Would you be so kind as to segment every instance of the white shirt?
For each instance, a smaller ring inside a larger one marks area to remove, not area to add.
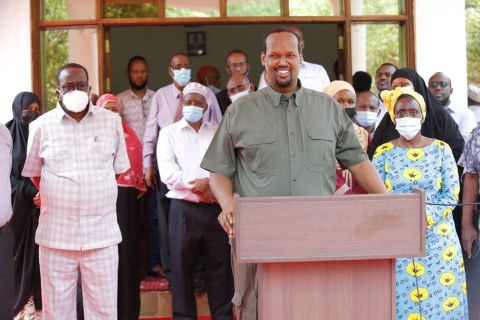
[[[475,116],[477,124],[478,123],[480,123],[480,106],[476,105],[471,105],[467,108],[472,111]]]
[[[459,108],[450,104],[445,108],[450,114],[457,124],[460,132],[465,140],[469,137],[472,131],[477,125],[474,113],[467,108]]]
[[[199,203],[201,201],[200,197],[191,191],[192,186],[189,182],[195,179],[208,178],[210,173],[200,167],[201,162],[212,140],[217,128],[217,124],[204,122],[197,133],[188,123],[183,117],[181,120],[161,130],[157,147],[157,160],[161,181],[165,183],[170,191],[166,195],[170,198],[186,200]]]
[[[10,176],[12,164],[12,152],[13,144],[11,135],[8,129],[4,125],[0,123],[0,227],[2,227],[8,223],[11,218],[12,214],[11,197],[11,187]]]
[[[377,118],[376,124],[375,125],[375,129],[376,129],[385,115],[387,113],[386,108],[382,100],[381,101],[380,92],[379,94],[378,92],[377,97],[379,100],[379,107],[380,113]]]
[[[304,61],[300,65],[298,78],[299,78],[301,82],[303,87],[321,92],[323,92],[323,90],[330,82],[329,77],[325,69],[322,65],[311,63]],[[265,79],[265,72],[263,71],[261,75],[259,80],[258,89],[261,89],[267,86]]]
[[[173,83],[161,88],[155,93],[147,118],[144,135],[143,162],[145,168],[153,167],[153,163],[155,158],[155,149],[157,145],[158,135],[160,130],[170,125],[174,122],[176,111],[179,104],[179,96],[180,92]],[[209,89],[207,95],[206,101],[208,106],[207,112],[205,112],[203,120],[206,122],[219,123],[222,117],[218,102],[213,92]]]
[[[88,112],[79,123],[65,113],[58,103],[56,108],[44,114],[30,124],[26,159],[22,175],[26,177],[40,177],[41,212],[36,233],[36,242],[40,245],[54,249],[73,250],[87,250],[107,247],[119,243],[122,238],[117,222],[116,205],[118,191],[115,175],[123,173],[130,167],[125,144],[125,140],[120,117],[111,111],[90,105]]]
[[[126,90],[118,94],[117,97],[120,101],[123,107],[120,110],[120,115],[127,125],[134,130],[139,139],[143,144],[143,140],[145,128],[145,124],[150,106],[154,95],[156,92],[147,88],[145,94],[142,99],[136,95],[131,89]]]

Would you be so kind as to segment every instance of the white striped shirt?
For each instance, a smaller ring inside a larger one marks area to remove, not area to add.
[[[121,236],[116,217],[117,184],[115,174],[121,174],[130,167],[120,117],[113,112],[90,105],[88,112],[81,121],[77,122],[65,113],[58,103],[55,109],[43,115],[30,124],[30,129],[26,160],[22,175],[28,177],[41,177],[40,196],[42,201],[39,225],[36,234],[36,243],[53,249],[76,250],[86,250],[106,247],[121,242]]]
[[[122,105],[120,110],[120,114],[122,118],[128,126],[134,130],[137,136],[143,145],[143,140],[146,120],[148,113],[155,91],[151,90],[147,88],[145,94],[142,99],[136,95],[131,89],[126,90],[118,94],[117,97],[120,101]]]

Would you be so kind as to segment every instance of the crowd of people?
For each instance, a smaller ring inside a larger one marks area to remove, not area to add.
[[[173,319],[196,319],[195,290],[206,290],[212,320],[231,320],[235,309],[236,319],[257,320],[257,281],[255,264],[236,263],[231,254],[233,231],[233,193],[244,197],[407,193],[420,188],[426,193],[426,256],[396,260],[396,319],[470,319],[480,319],[480,286],[475,279],[479,232],[475,216],[480,169],[480,87],[468,85],[469,107],[451,104],[452,84],[448,75],[438,71],[426,81],[414,70],[386,62],[378,67],[374,76],[357,71],[351,84],[341,80],[331,81],[323,66],[302,60],[306,44],[298,27],[277,27],[265,36],[260,59],[264,67],[257,88],[248,77],[250,66],[246,53],[235,48],[226,57],[226,70],[229,77],[225,88],[221,88],[219,69],[211,65],[200,68],[193,83],[189,55],[174,53],[167,68],[173,82],[155,91],[148,89],[148,63],[142,56],[133,56],[126,65],[130,88],[118,94],[103,94],[93,104],[87,69],[71,62],[57,70],[57,106],[43,115],[38,97],[29,91],[18,94],[12,104],[13,119],[0,128],[0,250],[0,320],[25,313],[25,304],[31,303],[43,319],[138,319],[140,311],[141,237],[147,238],[147,274],[166,278],[171,284]],[[81,312],[77,314],[77,296],[81,295]],[[145,231],[139,226],[143,215],[146,221]]]

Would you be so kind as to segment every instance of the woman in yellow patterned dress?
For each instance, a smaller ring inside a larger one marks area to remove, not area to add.
[[[427,116],[423,97],[413,91],[406,91],[398,88],[393,91],[382,92],[382,97],[390,117],[399,133],[400,137],[377,148],[373,158],[373,163],[376,167],[388,190],[394,193],[408,193],[418,188],[425,191],[427,204],[426,208],[428,229],[426,235],[426,257],[403,259],[396,259],[396,292],[397,320],[457,320],[468,319],[468,310],[462,253],[451,213],[458,200],[459,186],[457,167],[449,145],[441,141],[422,136],[420,132],[421,125]]]

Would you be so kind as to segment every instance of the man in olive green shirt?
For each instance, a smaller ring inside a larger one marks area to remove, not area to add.
[[[287,28],[275,28],[265,38],[261,59],[265,68],[268,87],[240,98],[229,107],[205,156],[201,166],[211,172],[210,182],[211,188],[222,208],[222,212],[219,217],[219,222],[230,237],[234,237],[232,216],[233,206],[233,191],[244,197],[273,196],[331,195],[335,192],[336,176],[336,160],[344,167],[349,169],[355,178],[366,191],[372,193],[388,193],[368,158],[361,148],[350,120],[342,108],[331,98],[321,93],[301,87],[298,77],[300,63],[303,59],[297,36]],[[238,319],[256,320],[256,266],[249,264],[234,264],[235,294],[232,300],[236,307]]]

